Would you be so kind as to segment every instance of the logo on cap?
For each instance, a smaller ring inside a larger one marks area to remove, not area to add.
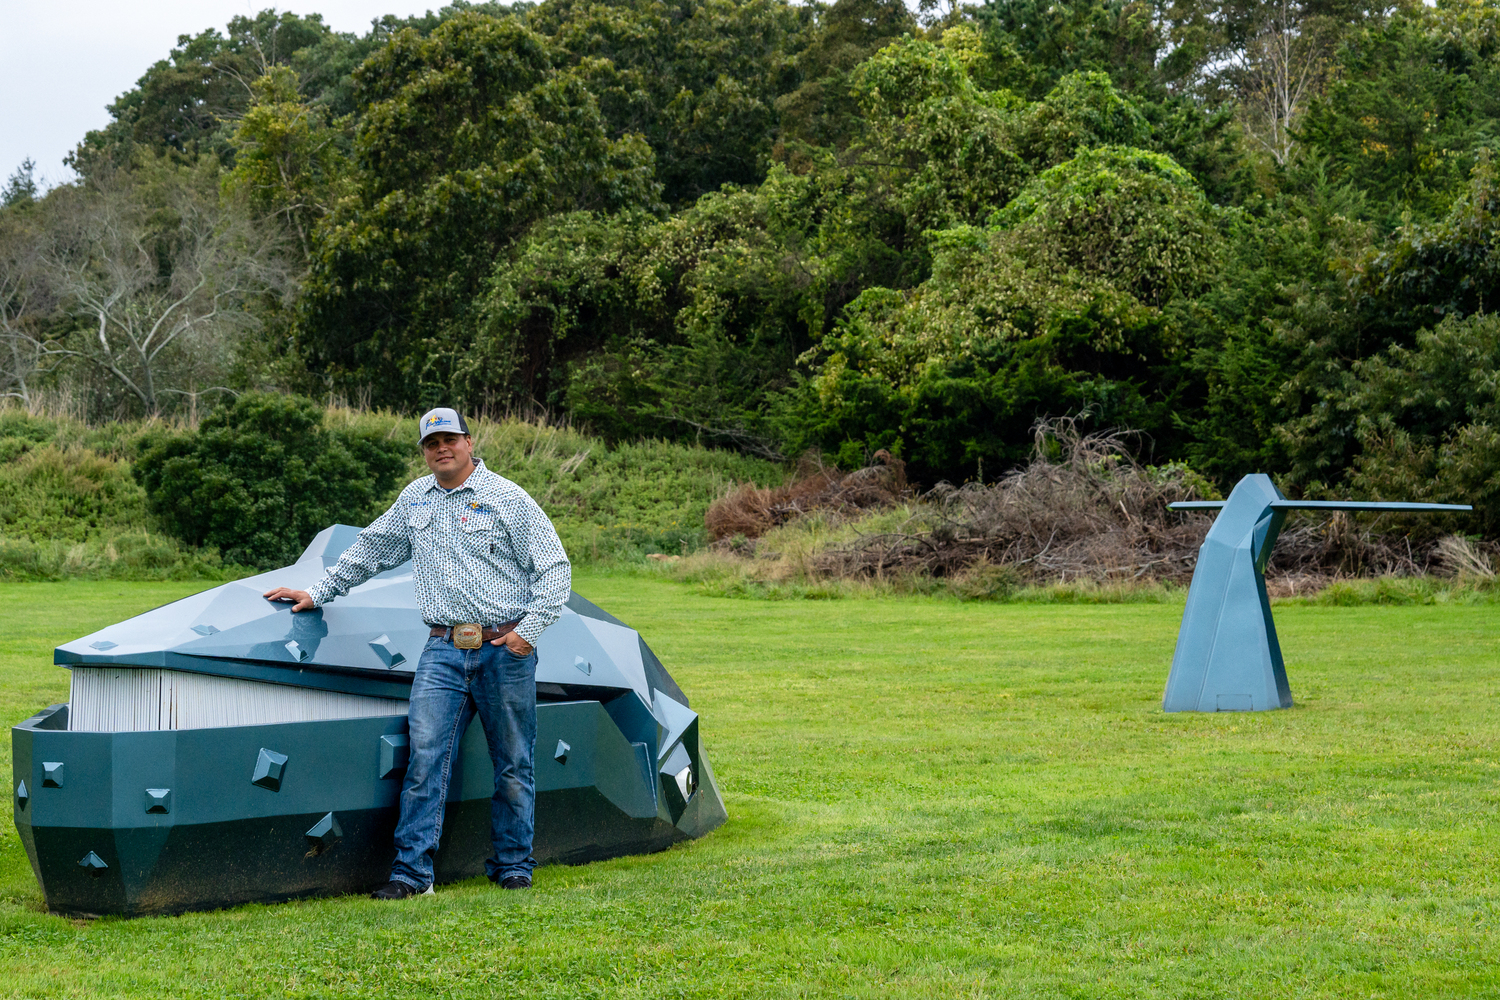
[[[430,427],[435,426],[441,426],[445,424],[452,423],[447,418],[437,414],[433,414],[426,422],[426,426]]]

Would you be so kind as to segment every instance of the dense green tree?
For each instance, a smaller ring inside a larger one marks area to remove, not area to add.
[[[1474,518],[1457,519],[1457,526],[1481,529],[1489,538],[1500,534],[1500,316],[1479,313],[1462,319],[1452,316],[1418,334],[1414,348],[1397,346],[1356,364],[1335,405],[1351,416],[1361,449],[1350,471],[1349,484],[1360,494],[1374,498],[1470,503],[1477,507]],[[1455,520],[1446,523],[1413,525],[1416,530],[1430,532],[1454,529]]]
[[[652,150],[638,135],[611,138],[596,101],[575,69],[556,69],[560,54],[542,37],[512,18],[496,18],[469,12],[448,20],[428,37],[408,29],[365,63],[356,74],[362,116],[356,140],[357,169],[349,182],[352,189],[321,228],[302,302],[301,339],[314,365],[348,388],[370,387],[385,404],[418,407],[449,399],[452,374],[467,353],[474,333],[474,301],[497,256],[533,223],[553,213],[581,210],[611,211],[657,205]]]
[[[1125,90],[1139,89],[1159,82],[1160,53],[1169,46],[1156,5],[1145,0],[987,0],[978,16],[984,28],[986,61],[975,72],[989,87],[1004,87],[1034,99],[1049,93],[1064,75],[1076,72],[1105,72]]]
[[[1292,472],[1302,482],[1319,486],[1343,479],[1361,451],[1360,422],[1372,417],[1360,409],[1368,399],[1351,388],[1359,363],[1389,350],[1413,348],[1424,328],[1445,317],[1460,318],[1484,313],[1500,292],[1500,213],[1500,189],[1493,166],[1485,157],[1475,169],[1467,190],[1441,222],[1406,225],[1384,241],[1362,246],[1352,243],[1327,255],[1336,285],[1320,294],[1305,294],[1290,315],[1283,331],[1297,351],[1297,361],[1288,372],[1283,393],[1291,403],[1290,414],[1278,430],[1287,443]]]
[[[207,416],[196,431],[160,434],[148,441],[132,470],[146,491],[148,507],[170,534],[192,545],[215,545],[229,562],[264,567],[287,565],[294,560],[317,532],[338,521],[368,522],[381,512],[384,500],[406,470],[409,444],[323,427],[324,406],[306,398],[251,392]]]
[[[427,36],[446,20],[468,10],[500,17],[527,6],[457,1],[436,11],[404,19],[389,15],[376,19],[364,36],[331,31],[318,13],[304,16],[268,8],[253,16],[234,16],[224,32],[211,28],[194,35],[182,34],[168,56],[154,64],[131,88],[107,107],[113,120],[101,130],[89,132],[69,161],[84,173],[101,164],[127,164],[132,146],[139,144],[156,153],[169,152],[187,156],[213,155],[227,166],[233,162],[235,122],[256,102],[253,83],[276,67],[289,67],[298,74],[298,92],[331,120],[355,112],[353,70],[401,31],[411,30]]]
[[[326,108],[307,102],[298,91],[296,75],[290,68],[277,66],[250,85],[255,99],[236,126],[232,139],[237,152],[235,165],[224,181],[230,193],[242,192],[257,215],[281,219],[296,235],[304,256],[310,253],[313,228],[331,209],[337,187],[348,172],[345,131],[330,124]]]
[[[610,2],[595,0],[549,0],[527,14],[527,25],[547,37],[595,94],[612,139],[639,134],[655,152],[657,176],[668,203],[681,204],[728,183],[754,184],[765,176],[777,130],[777,99],[797,84],[795,61],[814,12],[776,0],[697,0]]]
[[[1344,283],[1329,265],[1331,257],[1358,255],[1368,246],[1369,228],[1358,221],[1365,203],[1357,190],[1330,181],[1325,163],[1310,162],[1292,172],[1285,190],[1273,199],[1230,214],[1225,268],[1209,290],[1189,301],[1175,303],[1174,310],[1190,349],[1191,386],[1175,419],[1188,439],[1185,454],[1195,468],[1228,486],[1246,473],[1289,469],[1288,444],[1283,424],[1317,405],[1316,394],[1306,390],[1297,374],[1324,371],[1314,355],[1338,318]]]
[[[1500,73],[1482,35],[1445,29],[1445,21],[1421,7],[1402,11],[1384,23],[1352,34],[1340,55],[1338,79],[1310,111],[1304,128],[1310,143],[1328,157],[1339,178],[1346,178],[1368,194],[1381,224],[1394,227],[1405,211],[1428,217],[1440,214],[1461,188],[1479,150],[1495,140],[1494,124],[1500,113]]]
[[[1150,128],[1102,75],[1066,77],[1047,100],[1031,106],[1008,94],[979,92],[966,73],[978,39],[955,27],[938,44],[909,38],[894,43],[860,66],[848,81],[865,121],[864,136],[842,153],[810,151],[798,171],[778,165],[758,189],[711,193],[668,220],[580,215],[541,224],[496,266],[479,335],[463,364],[462,389],[473,399],[489,388],[511,406],[538,402],[611,436],[687,433],[711,441],[768,451],[777,434],[778,392],[793,385],[796,362],[867,288],[916,288],[928,277],[932,246],[950,227],[983,224],[1024,186],[1033,174],[1097,142],[1145,138]]]
[[[1173,379],[1161,377],[1184,353],[1180,335],[1163,308],[1175,299],[1201,293],[1219,267],[1219,219],[1189,175],[1165,156],[1127,147],[1092,148],[1038,176],[996,218],[993,228],[953,227],[938,236],[932,278],[907,294],[878,288],[863,293],[823,342],[817,369],[796,406],[805,439],[845,455],[887,448],[907,459],[918,477],[960,479],[974,475],[983,460],[998,468],[1021,457],[1027,427],[1039,417],[1088,411],[1105,424],[1123,424],[1170,436]]]
[[[781,115],[782,156],[797,159],[797,149],[808,146],[843,150],[862,133],[862,115],[850,81],[855,68],[890,42],[919,31],[916,20],[902,0],[837,0],[821,10],[806,46],[795,60],[800,85],[778,99],[777,107]]]
[[[226,164],[232,159],[229,120],[244,112],[251,100],[251,83],[272,67],[288,65],[299,52],[328,38],[331,33],[318,14],[305,17],[266,9],[254,17],[235,16],[229,23],[227,34],[211,28],[196,35],[182,35],[168,57],[155,63],[132,88],[107,107],[114,121],[101,130],[89,132],[69,162],[84,173],[100,164],[128,162],[133,145],[142,144],[154,151],[170,151],[191,156],[210,153]]]
[[[839,263],[820,260],[810,253],[819,206],[815,186],[778,168],[757,192],[727,191],[702,198],[691,209],[664,221],[638,215],[571,214],[542,223],[497,267],[485,305],[485,319],[463,377],[470,394],[482,384],[506,388],[510,405],[540,402],[609,436],[684,435],[765,452],[772,451],[763,417],[768,395],[789,384],[796,361],[840,293],[828,274]]]

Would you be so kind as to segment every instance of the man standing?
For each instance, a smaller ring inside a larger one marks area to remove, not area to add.
[[[433,890],[433,856],[439,842],[453,759],[469,723],[477,713],[485,732],[496,776],[491,811],[494,857],[485,862],[490,880],[509,890],[531,887],[535,795],[533,769],[536,720],[534,645],[541,632],[556,620],[571,591],[571,568],[551,521],[529,495],[473,458],[473,444],[464,419],[452,408],[437,408],[422,416],[419,426],[421,449],[432,474],[408,484],[392,507],[366,529],[309,592],[280,587],[265,593],[267,599],[293,602],[293,613],[322,606],[381,572],[412,560],[417,603],[431,632],[415,670],[409,705],[410,758],[400,799],[400,818],[395,833],[396,858],[389,882],[372,894],[376,899],[402,899]]]

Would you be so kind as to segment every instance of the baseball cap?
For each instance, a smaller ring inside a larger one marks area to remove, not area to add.
[[[470,433],[464,418],[453,408],[440,407],[431,410],[424,414],[419,423],[419,444],[432,434],[442,432],[466,435]]]

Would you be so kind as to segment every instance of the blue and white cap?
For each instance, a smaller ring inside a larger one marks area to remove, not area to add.
[[[442,432],[468,435],[470,432],[464,419],[455,409],[443,407],[430,410],[421,418],[419,426],[419,443],[425,440],[429,435]]]

